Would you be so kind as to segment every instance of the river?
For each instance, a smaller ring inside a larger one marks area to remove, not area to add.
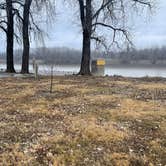
[[[120,66],[106,66],[105,69],[105,75],[113,76],[114,75],[118,75],[126,77],[143,77],[147,76],[152,77],[166,77],[166,66],[164,67],[158,67],[154,66],[149,67],[141,66]],[[55,65],[54,68],[54,75],[61,75],[76,74],[79,70],[80,66],[78,65],[72,65],[74,66],[68,65]],[[48,65],[39,65],[39,73],[45,75],[49,75],[51,70],[51,67]],[[15,68],[17,72],[19,72],[21,67],[21,65],[15,65]],[[0,70],[4,70],[5,69],[5,65],[4,64],[0,64]],[[30,67],[30,72],[33,72],[33,69],[31,64]]]

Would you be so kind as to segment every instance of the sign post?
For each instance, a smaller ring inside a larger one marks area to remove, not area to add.
[[[104,76],[105,74],[105,60],[103,59],[98,59],[96,60],[92,60],[91,67],[92,74],[96,76]]]

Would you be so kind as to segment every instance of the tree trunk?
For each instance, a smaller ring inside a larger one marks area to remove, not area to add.
[[[81,20],[83,28],[83,44],[82,55],[81,66],[79,74],[82,75],[89,75],[91,74],[90,69],[91,52],[91,41],[92,25],[92,0],[86,0],[85,10],[81,10],[83,13],[83,11],[86,13],[82,14]]]
[[[7,46],[6,50],[7,56],[7,67],[6,72],[15,73],[14,64],[13,50],[14,40],[14,27],[13,12],[12,0],[6,0],[6,5],[7,21]]]
[[[23,43],[23,49],[22,62],[22,66],[21,73],[29,73],[29,52],[30,48],[29,35],[29,22],[30,8],[32,1],[33,0],[26,0],[25,5],[24,3],[23,19],[23,27],[22,31]]]
[[[83,32],[83,44],[82,55],[81,66],[79,74],[82,75],[90,75],[91,71],[90,73],[90,57],[91,49],[91,45],[90,34],[89,36],[88,32]]]

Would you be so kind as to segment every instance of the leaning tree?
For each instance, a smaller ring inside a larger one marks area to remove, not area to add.
[[[122,38],[126,41],[130,43],[131,43],[127,25],[129,18],[128,16],[132,11],[134,16],[139,10],[143,10],[149,8],[151,9],[153,4],[152,3],[153,0],[77,0],[79,7],[80,18],[82,27],[83,44],[82,51],[82,55],[81,66],[79,74],[82,75],[90,75],[90,71],[91,49],[91,41],[94,40],[99,44],[101,44],[105,46],[103,47],[107,47],[106,40],[107,37],[111,38],[111,43],[118,43]],[[104,35],[102,35],[102,31],[107,33]]]

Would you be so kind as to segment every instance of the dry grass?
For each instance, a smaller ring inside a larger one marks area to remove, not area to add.
[[[90,165],[101,166],[105,165],[116,166],[164,166],[166,162],[166,81],[163,79],[132,79],[117,77],[85,77],[68,76],[64,77],[54,77],[53,93],[49,94],[49,78],[45,77],[37,81],[31,78],[8,78],[0,79],[0,165],[4,166],[9,165],[19,166],[26,165],[52,165],[56,166],[81,165]]]

